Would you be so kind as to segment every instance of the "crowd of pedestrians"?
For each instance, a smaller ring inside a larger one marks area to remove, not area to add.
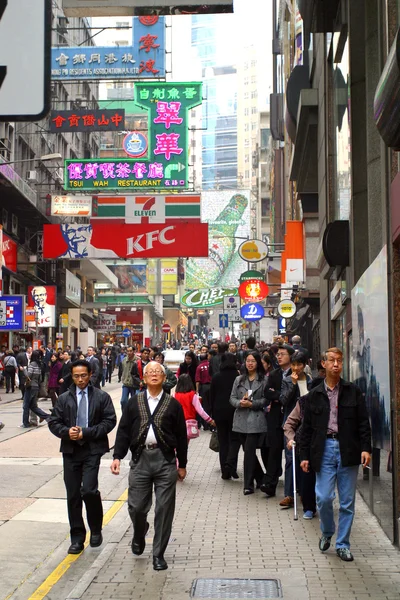
[[[333,513],[333,502],[337,485],[339,500],[339,517],[335,551],[342,561],[352,561],[350,534],[353,520],[358,467],[369,468],[371,448],[371,431],[364,397],[357,386],[342,379],[343,355],[339,348],[329,348],[318,363],[316,377],[312,377],[308,352],[297,335],[290,344],[281,339],[277,343],[259,346],[251,336],[242,344],[219,342],[208,345],[191,342],[175,374],[164,365],[164,354],[159,347],[104,348],[99,352],[90,345],[84,355],[81,349],[57,351],[47,347],[3,350],[1,358],[6,374],[6,392],[14,391],[17,376],[23,400],[23,428],[33,427],[32,417],[47,421],[51,432],[61,439],[71,540],[70,554],[83,551],[86,529],[81,515],[84,502],[91,534],[90,544],[95,547],[102,544],[102,513],[98,474],[101,456],[109,450],[107,435],[116,425],[117,420],[110,396],[102,388],[110,381],[115,368],[122,386],[121,403],[122,414],[117,431],[111,470],[114,475],[119,475],[121,461],[131,450],[128,507],[133,526],[132,553],[143,554],[149,524],[147,518],[155,491],[153,566],[156,571],[168,568],[164,555],[170,537],[175,507],[176,482],[186,477],[187,450],[189,442],[199,436],[200,429],[209,430],[218,438],[220,472],[223,480],[240,479],[238,472],[239,450],[243,448],[243,494],[249,497],[258,489],[269,499],[275,497],[284,459],[284,495],[278,500],[282,509],[291,509],[298,491],[302,503],[304,519],[311,520],[318,513],[321,526],[320,551],[328,550],[336,528]],[[44,394],[51,398],[52,409],[49,414],[37,407],[37,399]]]

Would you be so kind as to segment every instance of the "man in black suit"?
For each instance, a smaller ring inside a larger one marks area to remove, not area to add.
[[[85,504],[90,532],[90,546],[95,547],[102,545],[102,527],[103,513],[101,497],[98,488],[98,475],[101,456],[110,450],[107,435],[116,425],[116,414],[109,394],[92,386],[90,382],[91,370],[90,364],[84,360],[78,360],[72,364],[72,376],[73,382],[68,391],[60,395],[54,408],[53,414],[48,423],[50,431],[61,439],[60,450],[63,454],[64,478],[67,494],[68,513],[70,525],[71,544],[68,551],[69,554],[78,554],[83,551],[86,531],[82,515],[82,500]]]
[[[87,360],[91,366],[91,376],[90,381],[93,386],[100,389],[100,385],[102,377],[102,370],[100,367],[100,363],[96,355],[96,349],[92,346],[88,346],[87,353]]]
[[[269,496],[275,496],[277,484],[282,473],[282,451],[284,447],[282,406],[279,399],[281,390],[283,376],[291,374],[290,363],[290,357],[294,352],[293,348],[289,345],[284,344],[280,346],[276,355],[279,367],[269,373],[265,390],[265,396],[267,400],[266,416],[268,428],[267,437],[267,442],[268,453],[266,474],[260,488],[264,492]],[[288,499],[285,494],[285,499],[281,501],[280,506],[289,507],[293,504],[293,498]]]
[[[58,382],[60,385],[60,390],[59,395],[67,391],[72,383],[71,366],[71,359],[69,351],[65,350],[62,355],[63,359],[63,364],[61,369],[59,373],[59,377]]]

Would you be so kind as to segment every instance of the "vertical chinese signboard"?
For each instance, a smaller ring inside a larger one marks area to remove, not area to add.
[[[201,82],[189,83],[161,83],[149,82],[135,84],[135,102],[148,111],[149,123],[148,147],[146,155],[138,159],[127,158],[105,159],[65,160],[65,189],[92,191],[100,188],[127,190],[140,188],[180,190],[188,188],[188,111],[202,103],[202,86]]]

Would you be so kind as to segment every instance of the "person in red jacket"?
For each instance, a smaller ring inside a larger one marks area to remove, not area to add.
[[[196,420],[196,413],[206,422],[215,427],[215,423],[211,417],[205,412],[202,406],[200,397],[195,392],[192,380],[189,374],[181,374],[179,377],[174,396],[182,406],[184,414],[185,420]]]

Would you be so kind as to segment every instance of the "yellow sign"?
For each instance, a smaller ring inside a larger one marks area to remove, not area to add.
[[[146,285],[148,294],[153,295],[159,294],[166,295],[173,295],[177,294],[178,267],[176,259],[149,259],[147,262],[147,285]],[[158,285],[158,278],[162,279],[160,285]]]
[[[278,312],[281,317],[286,318],[291,318],[296,312],[296,306],[294,302],[290,300],[284,300],[286,301],[281,301],[279,305],[278,306]]]
[[[69,324],[69,320],[68,315],[67,313],[63,313],[65,314],[60,314],[60,322],[62,328],[67,328]]]

